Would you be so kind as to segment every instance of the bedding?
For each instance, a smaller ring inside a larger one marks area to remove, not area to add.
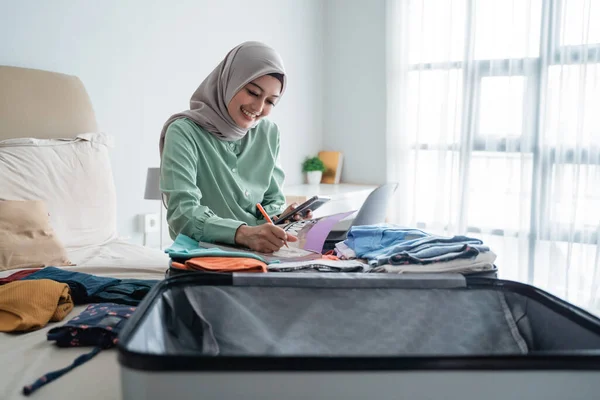
[[[116,194],[109,154],[109,150],[112,145],[112,137],[99,133],[85,133],[71,139],[37,139],[31,138],[9,139],[0,141],[0,200],[39,200],[44,202],[50,214],[50,223],[65,247],[72,247],[98,245],[111,240],[117,237],[116,222]]]
[[[0,375],[0,399],[7,400],[27,398],[21,394],[24,386],[32,383],[46,373],[69,365],[77,356],[88,353],[91,347],[59,348],[46,339],[46,332],[65,323],[64,319],[62,322],[51,322],[42,329],[24,334],[12,334],[0,333],[0,364],[2,369]],[[101,245],[67,249],[68,258],[78,265],[63,268],[68,270],[115,278],[162,279],[168,266],[168,256],[161,251],[129,243],[123,240],[115,239]],[[121,399],[119,369],[116,349],[101,351],[93,360],[71,371],[57,380],[45,386],[31,396],[32,399],[38,398],[49,399],[61,398],[102,399]],[[83,311],[88,305],[75,306],[65,319],[70,319]],[[0,271],[0,278],[5,277],[20,270]]]
[[[6,101],[0,103],[0,200],[34,200],[43,201],[50,215],[50,224],[66,250],[68,259],[77,265],[60,268],[67,270],[123,279],[163,279],[169,258],[162,252],[118,239],[116,219],[116,193],[110,160],[111,136],[100,133],[91,101],[81,80],[77,76],[26,68],[0,66],[0,92]],[[53,327],[64,325],[64,322],[51,322],[42,329],[25,334],[12,334],[0,333],[0,399],[25,399],[21,393],[23,386],[28,385],[47,372],[69,365],[77,356],[90,351],[86,347],[58,349],[53,343],[46,340],[46,332]],[[121,399],[116,351],[107,349],[92,360],[31,395],[32,399]],[[69,320],[85,309],[86,305],[76,306],[67,316]],[[29,270],[13,269],[0,272],[0,278]],[[36,110],[33,118],[30,110]]]

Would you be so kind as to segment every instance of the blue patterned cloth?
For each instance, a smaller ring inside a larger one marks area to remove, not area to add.
[[[95,346],[93,350],[76,358],[73,363],[66,367],[46,374],[38,379],[34,383],[23,388],[23,394],[28,395],[65,374],[80,365],[90,360],[102,350],[110,348],[118,343],[118,334],[123,328],[126,322],[136,309],[135,307],[110,303],[101,303],[90,305],[80,314],[69,321],[64,325],[50,329],[47,334],[47,340],[55,341],[57,346],[64,347]]]

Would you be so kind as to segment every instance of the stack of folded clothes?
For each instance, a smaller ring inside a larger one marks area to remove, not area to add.
[[[430,234],[418,229],[403,228],[387,225],[369,225],[352,227],[349,232],[346,240],[336,245],[338,253],[342,258],[365,258],[372,268],[371,272],[380,272],[403,273],[413,272],[426,273],[440,272],[469,273],[491,271],[496,269],[494,262],[497,256],[481,240],[464,236],[444,237]]]
[[[258,253],[247,250],[225,250],[217,246],[209,248],[200,247],[198,242],[187,236],[180,234],[169,248],[164,251],[170,256],[170,270],[181,271],[227,272],[256,272],[260,273],[271,272],[367,272],[370,268],[368,264],[357,261],[340,260],[336,255],[321,255],[317,258],[285,261],[275,260],[268,261]]]
[[[171,259],[170,264],[171,268],[187,271],[222,272],[267,272],[267,265],[264,259],[249,252],[239,252],[227,251],[216,248],[201,248],[196,240],[181,234],[180,234],[169,248],[165,250]]]

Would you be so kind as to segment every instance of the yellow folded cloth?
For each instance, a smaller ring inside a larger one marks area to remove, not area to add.
[[[72,310],[74,306],[68,285],[47,279],[19,281],[9,283],[0,287],[0,332],[17,332],[37,330],[43,327],[50,321],[60,321]]]

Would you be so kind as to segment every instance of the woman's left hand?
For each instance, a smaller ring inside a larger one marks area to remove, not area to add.
[[[307,220],[313,218],[313,214],[311,209],[308,210],[301,213],[295,213],[293,216],[293,221]],[[279,215],[283,215],[296,209],[298,205],[297,203],[293,203],[289,206]],[[292,219],[287,219],[289,220],[284,221],[284,223],[288,223],[292,222]],[[277,221],[279,217],[272,217],[273,221]]]

